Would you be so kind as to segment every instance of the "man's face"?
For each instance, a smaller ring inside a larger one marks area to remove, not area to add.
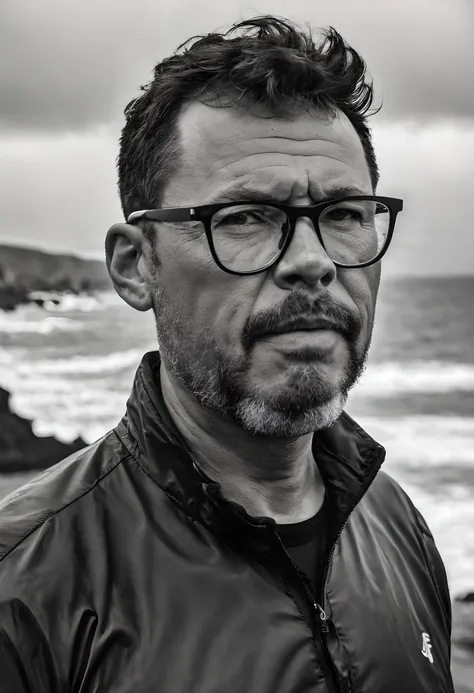
[[[237,276],[226,273],[214,264],[201,223],[156,224],[155,254],[158,260],[153,289],[158,335],[163,362],[204,408],[222,415],[255,434],[282,437],[302,435],[331,424],[340,415],[349,390],[362,371],[370,341],[379,276],[379,265],[363,269],[336,269],[323,250],[309,218],[299,218],[291,244],[276,266],[257,275]],[[225,201],[230,190],[244,201],[255,190],[270,200],[297,205],[313,204],[337,195],[336,190],[349,187],[369,195],[373,193],[368,168],[358,135],[343,113],[331,120],[321,113],[303,114],[295,120],[259,117],[247,111],[233,108],[216,108],[193,102],[182,112],[179,123],[182,157],[176,172],[170,177],[162,198],[162,206],[194,206]],[[336,329],[296,329],[277,335],[279,328],[300,320],[304,322],[325,316]]]

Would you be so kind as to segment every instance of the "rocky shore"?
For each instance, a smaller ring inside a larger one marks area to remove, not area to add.
[[[20,305],[38,301],[34,292],[54,293],[59,296],[70,294],[90,294],[111,289],[111,284],[104,262],[71,255],[49,253],[31,248],[8,245],[0,245],[0,310],[11,311]],[[70,444],[65,444],[52,437],[37,437],[33,432],[31,422],[15,414],[10,408],[9,393],[0,387],[0,473],[9,473],[24,472],[44,469],[85,446],[84,441],[79,438]]]
[[[62,443],[53,437],[39,437],[34,434],[30,421],[19,416],[11,411],[9,400],[10,396],[8,392],[0,387],[0,473],[10,473],[40,470],[47,468],[76,451],[84,447],[86,443],[79,438],[69,444]]]

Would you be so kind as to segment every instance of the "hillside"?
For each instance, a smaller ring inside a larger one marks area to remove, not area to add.
[[[100,291],[111,289],[111,285],[104,262],[96,260],[87,259],[72,255],[50,253],[25,247],[18,247],[7,245],[0,245],[0,309],[10,310],[19,304],[27,302],[29,291],[40,291],[69,292],[75,293]]]

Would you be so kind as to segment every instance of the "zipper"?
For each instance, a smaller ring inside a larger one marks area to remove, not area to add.
[[[349,520],[352,513],[369,489],[377,474],[381,465],[377,465],[374,472],[369,480],[369,482],[351,505],[344,521],[340,527],[331,547],[325,566],[323,573],[323,578],[321,584],[321,603],[324,604],[325,600],[326,585],[331,564],[336,547],[341,535]],[[377,460],[378,461],[383,451],[378,448],[377,450],[379,453]]]
[[[318,613],[320,621],[320,632],[324,633],[328,633],[329,629],[327,625],[327,617],[326,613],[322,607],[316,602],[314,602],[314,607]]]
[[[337,544],[354,510],[367,492],[375,478],[380,468],[380,464],[377,464],[373,473],[364,488],[351,505],[342,524],[339,529],[330,549],[323,573],[321,585],[320,601],[324,606],[325,602],[326,586],[332,561]],[[337,692],[338,687],[331,679],[337,682],[337,673],[335,665],[330,653],[327,642],[327,637],[329,633],[329,629],[327,621],[327,615],[324,609],[321,605],[314,601],[314,607],[317,611],[319,615],[321,624],[320,630],[321,634],[321,639],[326,658],[325,658],[330,664],[332,676],[326,678],[329,690]],[[379,454],[376,461],[378,461],[383,451],[378,449]],[[337,689],[333,687],[336,685]]]
[[[341,689],[336,683],[337,677],[334,671],[334,665],[326,644],[324,641],[326,636],[329,631],[327,624],[327,615],[321,605],[317,603],[307,586],[302,573],[286,550],[278,534],[275,535],[288,561],[299,578],[302,584],[306,598],[310,601],[312,608],[316,615],[316,622],[310,626],[313,635],[312,639],[320,661],[329,693],[341,693]]]
[[[314,601],[313,604],[319,618],[319,630],[322,643],[322,648],[325,655],[322,660],[324,674],[327,687],[329,693],[340,693],[341,689],[337,683],[337,674],[330,654],[325,641],[329,631],[327,620],[327,614],[320,604]]]

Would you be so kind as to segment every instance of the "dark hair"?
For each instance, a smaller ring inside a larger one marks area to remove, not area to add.
[[[303,31],[288,21],[270,16],[262,16],[238,23],[224,34],[214,33],[189,39],[172,56],[155,65],[153,81],[140,89],[144,92],[125,108],[126,122],[121,135],[118,161],[119,187],[122,206],[125,216],[135,210],[159,206],[163,185],[179,161],[179,145],[176,124],[182,105],[194,99],[220,106],[230,106],[238,101],[239,106],[263,105],[274,114],[288,117],[315,106],[334,116],[338,108],[347,116],[360,137],[369,169],[374,190],[378,181],[378,171],[370,133],[366,120],[373,98],[372,84],[366,78],[366,66],[360,55],[332,28],[323,31],[320,43],[316,44],[310,29]]]

